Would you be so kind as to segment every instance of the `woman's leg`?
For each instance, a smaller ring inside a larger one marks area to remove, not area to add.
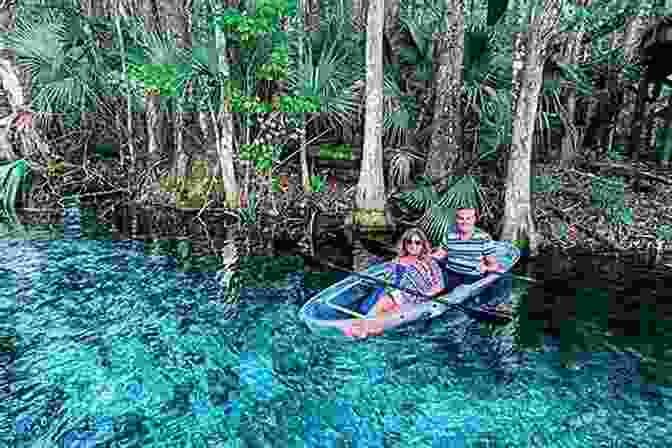
[[[398,305],[395,299],[388,295],[382,295],[374,307],[372,315],[377,316],[385,313],[391,311],[398,309]]]

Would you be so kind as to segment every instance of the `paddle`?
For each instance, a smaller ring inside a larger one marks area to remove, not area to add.
[[[379,248],[388,252],[391,254],[396,254],[397,250],[383,243],[376,241],[377,245]],[[542,283],[541,281],[528,277],[524,276],[520,276],[512,273],[509,274],[515,279],[524,280],[533,283]],[[447,262],[444,259],[440,260],[436,259],[439,263],[445,270]],[[453,263],[459,264],[459,261],[453,259]],[[672,265],[669,266],[672,267]]]
[[[439,291],[433,296],[427,295],[415,290],[393,285],[381,279],[347,269],[324,260],[320,260],[309,255],[302,254],[302,256],[316,263],[371,281],[380,285],[396,289],[430,300],[458,309],[469,314],[482,314],[487,315],[492,318],[497,318],[512,319],[508,315],[482,310],[474,310],[460,303],[451,303],[441,300],[440,296],[452,291],[452,289],[445,288]],[[473,289],[480,289],[488,284],[493,282],[499,278],[502,273],[492,273],[492,274],[478,281],[478,285],[472,284],[472,286],[477,286]],[[355,317],[359,318],[366,317],[362,315],[341,307],[336,308],[334,304],[328,304],[331,306]],[[463,297],[463,300],[467,298],[473,294],[469,294],[467,297]]]

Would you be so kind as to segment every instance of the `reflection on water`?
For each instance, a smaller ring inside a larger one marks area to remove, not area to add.
[[[141,244],[86,241],[18,241],[0,240],[0,305],[2,332],[17,335],[16,354],[1,354],[0,387],[3,397],[12,396],[11,425],[2,423],[14,446],[57,446],[76,441],[95,440],[104,446],[160,446],[159,441],[180,446],[233,446],[242,439],[250,446],[280,447],[364,446],[368,447],[493,446],[568,447],[606,446],[663,447],[672,436],[668,417],[672,409],[672,389],[669,382],[669,304],[661,287],[671,277],[630,265],[601,274],[586,262],[575,260],[572,271],[559,272],[539,262],[525,274],[545,281],[543,287],[516,288],[514,301],[520,317],[509,326],[488,326],[461,315],[446,316],[384,336],[350,344],[317,338],[295,318],[302,303],[286,303],[288,290],[247,291],[236,320],[227,320],[220,302],[214,273],[178,274],[174,261],[145,257]],[[253,303],[263,293],[265,303]]]

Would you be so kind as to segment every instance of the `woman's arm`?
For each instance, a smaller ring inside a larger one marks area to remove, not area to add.
[[[435,258],[441,259],[445,258],[448,254],[447,250],[442,247],[438,249],[433,251],[430,255]]]

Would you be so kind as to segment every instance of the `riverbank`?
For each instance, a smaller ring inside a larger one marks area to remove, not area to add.
[[[633,192],[632,177],[627,170],[631,165],[618,161],[611,165],[592,165],[588,162],[577,164],[578,168],[564,169],[557,163],[535,165],[535,173],[541,180],[534,183],[532,193],[537,229],[540,235],[540,253],[556,252],[618,254],[646,253],[658,264],[672,263],[672,177],[672,169],[662,170],[652,162],[644,161],[635,165],[648,176],[642,176],[640,193]],[[474,174],[481,180],[481,187],[487,202],[480,225],[496,238],[504,204],[504,182],[488,171]],[[623,219],[619,222],[597,201],[599,186],[606,180],[612,183],[620,177],[623,181],[621,200]],[[332,200],[336,207],[326,207],[325,213],[345,213],[345,206],[354,203],[356,183],[340,183]],[[398,221],[401,227],[408,227],[416,222],[402,217]]]

